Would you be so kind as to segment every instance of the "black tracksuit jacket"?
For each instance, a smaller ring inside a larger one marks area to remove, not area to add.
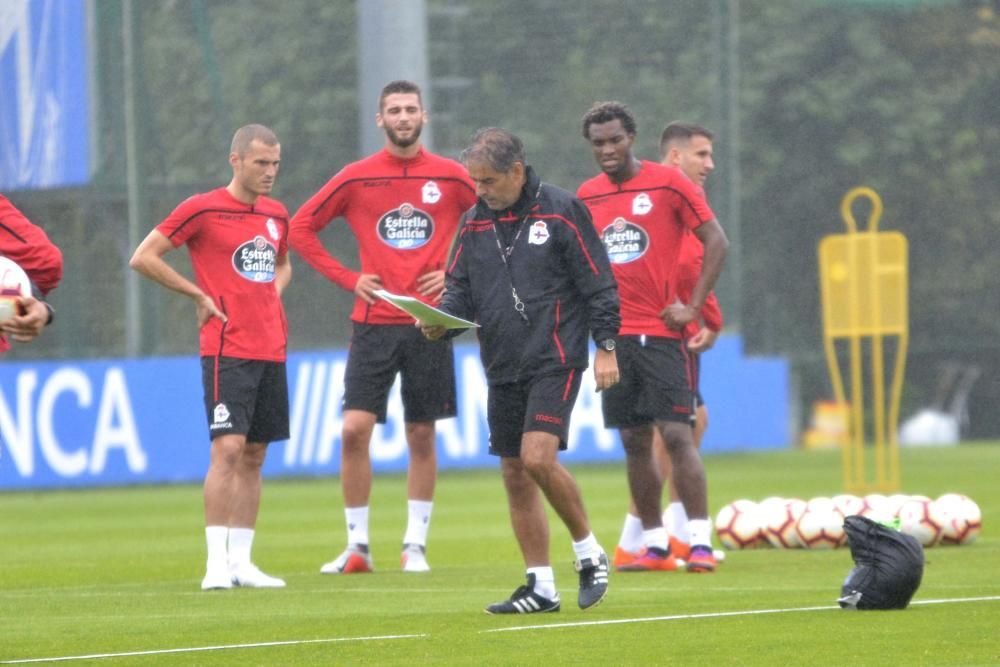
[[[589,363],[588,332],[598,341],[617,336],[620,324],[618,291],[606,252],[585,205],[571,193],[541,181],[529,166],[520,199],[508,211],[493,211],[481,200],[462,217],[448,263],[441,309],[456,316],[477,322],[482,361],[489,385],[526,381],[534,377],[574,369],[585,369]],[[525,305],[524,317],[516,310],[511,284]],[[506,267],[501,248],[510,248]]]

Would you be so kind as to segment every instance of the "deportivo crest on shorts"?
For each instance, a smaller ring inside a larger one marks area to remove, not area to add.
[[[433,181],[427,181],[422,188],[422,203],[429,204],[435,204],[441,199],[442,194],[437,184]]]
[[[234,252],[232,258],[232,264],[237,273],[247,280],[260,283],[268,283],[274,280],[277,250],[265,237],[258,235],[252,240],[241,244]]]
[[[209,429],[212,430],[227,428],[232,428],[231,414],[227,407],[224,403],[218,403],[213,410],[213,421]]]
[[[278,241],[280,237],[280,232],[273,218],[268,218],[265,224],[267,228],[268,233],[272,240]]]
[[[528,235],[528,244],[542,245],[549,239],[550,235],[545,222],[540,220],[539,220],[532,223]]]
[[[642,227],[620,217],[615,220],[602,231],[601,237],[606,249],[610,261],[614,264],[625,264],[636,260],[643,256],[649,246],[649,238],[647,233]]]
[[[410,250],[418,248],[429,242],[433,235],[434,229],[433,220],[429,214],[415,207],[409,203],[403,203],[398,208],[387,212],[380,218],[377,224],[377,236],[388,246],[402,250]]]
[[[648,193],[640,193],[633,199],[632,206],[632,211],[633,215],[644,215],[653,209],[653,205]]]

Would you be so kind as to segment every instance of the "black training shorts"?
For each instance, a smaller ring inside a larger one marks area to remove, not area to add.
[[[228,434],[246,435],[247,443],[265,443],[287,439],[289,435],[289,408],[286,366],[284,362],[251,360],[228,357],[201,357],[204,400],[211,439]]]
[[[618,384],[602,392],[602,410],[606,428],[628,428],[642,426],[658,421],[693,423],[695,400],[695,370],[693,366],[693,354],[688,350],[681,339],[663,337],[627,335],[619,337],[616,353],[621,379]]]
[[[401,376],[401,391],[405,422],[428,422],[456,416],[456,395],[453,352],[450,340],[428,341],[414,325],[384,325],[353,323],[353,331],[345,374],[345,391],[342,408],[368,411],[375,414],[379,423],[385,423],[388,395],[397,374]]]
[[[488,391],[487,418],[490,434],[490,454],[502,457],[518,457],[520,453],[522,434],[529,431],[539,431],[556,435],[560,440],[559,450],[566,450],[571,415],[581,383],[582,369],[569,369],[568,371],[540,376],[521,382],[490,386]]]

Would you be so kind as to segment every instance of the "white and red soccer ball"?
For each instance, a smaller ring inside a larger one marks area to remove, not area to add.
[[[758,503],[748,500],[740,499],[723,506],[716,515],[715,522],[716,535],[724,548],[732,550],[757,548],[767,541],[762,535],[759,508]]]
[[[769,543],[776,548],[800,548],[802,544],[796,531],[796,526],[799,519],[806,507],[806,502],[797,498],[775,498],[766,499],[760,503],[760,514],[762,526],[762,533]]]
[[[31,284],[28,277],[18,264],[6,257],[0,255],[0,322],[4,322],[19,313],[18,298],[31,296]]]
[[[957,493],[946,493],[933,502],[938,506],[943,518],[943,525],[940,541],[941,545],[964,545],[974,542],[981,531],[982,523],[982,515],[979,507],[970,497]]]
[[[846,534],[843,526],[844,516],[831,498],[823,497],[818,497],[810,500],[796,525],[796,532],[804,548],[813,549],[833,549],[842,546],[846,540]]]

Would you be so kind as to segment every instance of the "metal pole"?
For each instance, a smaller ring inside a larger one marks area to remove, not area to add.
[[[726,169],[728,176],[728,217],[726,229],[730,244],[730,248],[727,258],[727,271],[730,277],[731,295],[733,307],[726,317],[728,326],[737,332],[741,331],[743,299],[741,208],[742,191],[741,186],[740,154],[741,138],[739,93],[740,85],[740,63],[739,0],[728,0],[728,25],[726,47],[728,65],[727,118],[727,131],[729,146]]]
[[[129,252],[138,246],[140,239],[140,213],[139,200],[140,192],[137,141],[137,124],[134,86],[135,60],[133,24],[133,0],[123,0],[122,12],[123,68],[124,86],[123,84],[128,222],[128,246]],[[125,331],[126,355],[130,357],[138,356],[142,337],[141,314],[142,310],[141,289],[138,276],[134,271],[126,270],[126,278]]]
[[[427,51],[427,13],[425,0],[358,0],[356,4],[358,44],[359,132],[361,153],[367,155],[380,149],[385,141],[384,134],[374,125],[379,92],[387,82],[402,79],[411,80],[421,86],[424,109],[432,111],[431,88]],[[421,141],[427,148],[433,149],[433,120],[422,129]],[[406,39],[391,39],[406,34]]]

